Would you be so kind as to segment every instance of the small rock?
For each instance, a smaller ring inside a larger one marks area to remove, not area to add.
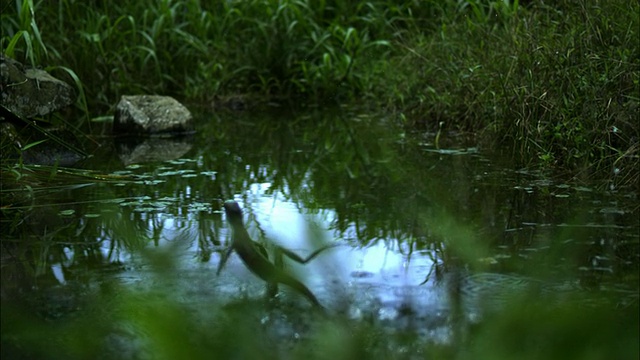
[[[123,96],[117,106],[113,127],[114,133],[123,134],[168,135],[191,133],[193,129],[192,116],[188,109],[176,100],[167,96],[141,95],[139,96]]]

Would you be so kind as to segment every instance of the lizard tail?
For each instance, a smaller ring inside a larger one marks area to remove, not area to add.
[[[278,278],[279,282],[292,288],[305,296],[312,302],[314,306],[322,308],[322,306],[317,299],[309,289],[303,284],[297,280],[293,278],[289,277],[284,277],[279,280]]]

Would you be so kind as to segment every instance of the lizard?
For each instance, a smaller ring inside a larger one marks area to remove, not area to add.
[[[318,307],[323,308],[315,296],[304,284],[270,262],[268,258],[267,252],[263,245],[253,241],[244,226],[242,210],[236,201],[230,200],[225,202],[223,206],[229,223],[231,225],[233,234],[231,244],[227,250],[222,254],[217,273],[218,276],[231,253],[235,251],[249,270],[269,284],[273,284],[280,283],[289,286],[309,299],[312,304]],[[285,255],[298,262],[303,264],[308,262],[328,248],[338,246],[336,245],[328,245],[315,251],[306,258],[302,258],[294,253],[286,249],[280,249]]]

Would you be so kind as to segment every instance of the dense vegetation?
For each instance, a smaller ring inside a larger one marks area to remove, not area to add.
[[[90,120],[98,121],[109,115],[121,94],[169,94],[191,103],[215,106],[236,103],[260,106],[269,102],[307,105],[324,114],[341,109],[333,105],[344,104],[357,122],[328,115],[289,145],[281,138],[294,137],[289,127],[305,122],[303,116],[284,117],[292,122],[260,122],[241,140],[225,138],[226,134],[242,134],[238,129],[219,126],[218,146],[239,153],[259,136],[264,139],[256,153],[273,155],[276,165],[274,187],[300,185],[311,173],[313,198],[339,199],[338,214],[357,212],[372,233],[392,221],[389,213],[409,212],[415,216],[391,225],[455,239],[448,246],[475,260],[482,245],[471,244],[477,236],[469,218],[457,219],[460,209],[476,208],[478,222],[487,222],[508,196],[470,196],[475,186],[473,172],[458,174],[470,192],[450,193],[460,166],[449,172],[434,169],[443,185],[426,184],[419,169],[424,158],[421,148],[404,144],[402,175],[396,162],[383,161],[386,149],[397,145],[397,137],[385,138],[367,151],[350,129],[363,128],[380,117],[392,118],[409,131],[432,133],[463,132],[476,133],[482,146],[507,151],[523,166],[563,172],[580,180],[606,180],[609,187],[629,186],[633,198],[639,181],[640,97],[640,2],[624,0],[495,1],[483,0],[424,0],[350,2],[342,0],[146,0],[134,1],[70,0],[9,0],[0,4],[0,51],[29,65],[42,67],[78,88],[78,114],[75,127],[86,130]],[[164,298],[171,290],[162,287],[140,294],[117,284],[103,283],[81,307],[90,309],[67,323],[42,320],[29,303],[2,308],[2,354],[27,354],[43,358],[110,358],[103,348],[119,354],[118,342],[139,330],[147,335],[150,347],[169,358],[208,358],[212,357],[281,358],[284,350],[293,358],[410,358],[414,353],[437,358],[637,358],[637,300],[628,307],[585,310],[570,303],[556,310],[526,299],[515,299],[513,309],[467,334],[455,334],[466,346],[459,349],[418,342],[413,331],[394,331],[392,336],[375,323],[319,320],[303,339],[276,348],[264,327],[262,308],[229,307],[204,314],[185,313],[182,302]],[[3,252],[15,257],[37,281],[45,281],[42,268],[64,261],[72,245],[79,259],[69,274],[85,280],[93,266],[116,265],[100,257],[102,238],[122,239],[128,252],[149,239],[137,228],[146,229],[146,213],[132,222],[124,205],[99,205],[115,211],[103,221],[79,216],[74,224],[56,204],[32,216],[30,206],[11,208],[14,184],[3,163]],[[608,243],[637,209],[602,207],[603,215],[613,219],[599,243],[565,257],[565,253],[539,264],[580,264],[590,258],[622,265],[610,274],[630,283],[637,277],[637,239]],[[221,173],[217,178],[224,191],[217,192],[209,177],[179,177],[157,193],[164,195],[196,183],[209,200],[242,189],[251,174],[261,174],[263,163],[245,156],[241,165],[228,161],[228,168],[203,166]],[[590,222],[591,216],[564,212],[552,205],[545,207],[525,197],[513,197],[513,217],[541,224]],[[84,172],[74,184],[53,166],[29,173],[39,184],[82,187],[90,181]],[[598,233],[592,226],[573,231],[569,225],[548,236],[550,244],[580,242],[583,232]],[[174,269],[170,254],[142,255],[157,271],[157,285]],[[36,198],[57,186],[34,192],[27,177],[14,170],[15,181]],[[130,197],[130,188],[116,186],[109,200]],[[431,204],[424,209],[406,200],[419,193]],[[22,272],[11,273],[8,259],[2,266],[7,279],[21,279]],[[363,139],[384,138],[376,131],[357,131]],[[308,314],[292,311],[293,323],[309,321]],[[505,232],[501,221],[490,220],[497,234]],[[13,230],[20,232],[34,224],[35,229],[13,239]],[[345,228],[353,218],[342,217],[336,224]],[[312,144],[312,152],[297,152],[305,143]],[[548,196],[546,182],[534,191]],[[530,249],[528,233],[522,236],[523,247]],[[437,194],[455,202],[445,207]],[[140,326],[131,331],[119,327],[130,323]],[[364,108],[368,116],[357,116],[356,107]],[[508,228],[516,227],[505,209]],[[350,177],[344,184],[334,173]],[[376,195],[395,193],[394,200]],[[505,191],[497,185],[490,195]],[[330,164],[316,167],[318,158]],[[65,313],[63,308],[44,313]],[[305,157],[295,165],[292,157]],[[107,182],[111,176],[92,179]],[[183,216],[181,207],[172,216]]]
[[[76,77],[76,84],[84,89],[91,115],[106,113],[123,93],[166,93],[191,100],[219,101],[239,96],[264,99],[295,100],[309,104],[348,103],[391,112],[410,127],[480,131],[488,144],[507,143],[526,166],[535,163],[588,174],[597,169],[599,176],[619,178],[616,183],[629,184],[637,183],[640,87],[639,17],[640,5],[634,1],[560,1],[550,4],[540,1],[404,1],[276,1],[262,0],[205,2],[197,1],[145,1],[127,2],[79,1],[35,2],[27,0],[2,5],[2,51],[32,65],[61,66]]]

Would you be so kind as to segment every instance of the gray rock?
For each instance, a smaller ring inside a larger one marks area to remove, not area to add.
[[[38,69],[25,69],[23,65],[16,61],[0,54],[0,81],[2,85],[0,91],[0,99],[4,107],[21,118],[31,118],[37,116],[43,116],[72,104],[76,98],[74,90],[70,85],[52,76],[45,71]]]
[[[188,109],[172,97],[164,96],[142,95],[138,96],[123,96],[117,106],[113,128],[115,134],[132,134],[163,135],[182,134],[192,132],[193,128],[193,124],[192,116]]]

